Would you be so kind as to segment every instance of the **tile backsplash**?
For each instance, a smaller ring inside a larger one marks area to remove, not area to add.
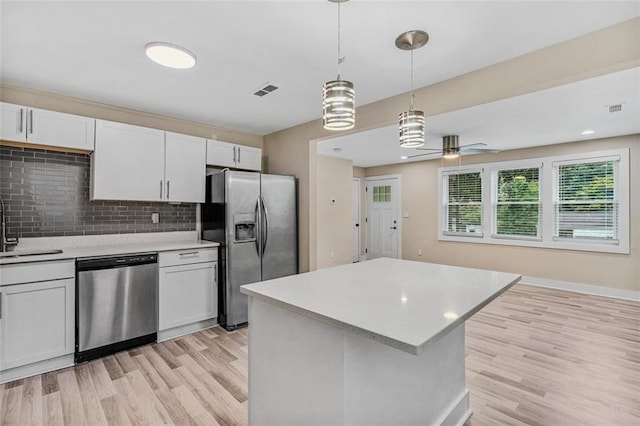
[[[67,153],[6,146],[0,146],[0,193],[6,204],[7,232],[10,237],[20,234],[24,237],[46,237],[180,231],[191,231],[196,229],[196,204],[186,203],[175,205],[157,202],[117,201],[89,201],[90,159],[88,154]],[[150,215],[158,211],[160,218],[159,224],[152,223]]]

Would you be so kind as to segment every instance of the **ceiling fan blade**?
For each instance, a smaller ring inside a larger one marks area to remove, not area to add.
[[[437,152],[428,153],[422,154],[413,155],[406,157],[408,158],[412,158],[424,156],[435,155],[441,154],[441,152],[439,151]]]
[[[484,149],[478,148],[480,149],[469,149],[461,150],[460,153],[462,155],[473,154],[486,153],[490,153],[494,154],[502,151],[495,149]]]
[[[481,146],[487,146],[487,144],[485,143],[472,143],[474,144],[469,144],[460,146],[458,147],[459,149],[472,147],[476,146],[480,147]]]
[[[428,151],[436,151],[440,152],[443,150],[440,148],[414,148],[415,150]]]

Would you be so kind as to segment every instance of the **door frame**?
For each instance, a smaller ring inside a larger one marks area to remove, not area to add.
[[[352,189],[353,191],[353,186],[357,181],[357,196],[356,201],[358,213],[357,218],[357,222],[360,226],[357,226],[357,246],[356,255],[357,259],[353,262],[361,262],[361,232],[363,226],[361,222],[362,213],[361,192],[361,179],[358,177],[352,177]],[[355,197],[355,194],[352,194],[352,197]]]
[[[366,216],[365,223],[368,228],[368,217],[370,216],[369,205],[369,200],[368,189],[370,184],[378,180],[392,179],[396,179],[397,185],[397,191],[396,204],[398,217],[397,222],[397,234],[398,259],[402,259],[402,220],[403,216],[402,209],[402,183],[401,174],[388,174],[390,175],[371,176],[365,177],[366,209]],[[369,241],[368,231],[365,235],[366,248],[368,251]]]

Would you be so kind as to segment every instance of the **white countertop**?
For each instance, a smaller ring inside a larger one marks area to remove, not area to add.
[[[0,265],[35,262],[61,260],[101,256],[107,256],[125,254],[151,252],[156,252],[214,247],[219,247],[218,243],[207,241],[193,239],[183,240],[153,241],[137,242],[116,243],[97,245],[82,245],[74,247],[68,247],[62,248],[64,253],[48,255],[38,255],[18,257],[0,258]],[[30,250],[16,250],[15,253],[27,252]]]
[[[243,286],[241,292],[293,311],[368,337],[413,354],[420,354],[425,346],[452,330],[520,280],[521,276],[516,274],[386,258],[381,258]]]

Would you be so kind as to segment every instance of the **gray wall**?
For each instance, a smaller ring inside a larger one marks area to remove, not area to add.
[[[19,233],[24,237],[41,237],[181,231],[196,230],[196,204],[171,205],[166,203],[122,201],[89,201],[90,158],[88,154],[67,153],[6,146],[0,146],[0,193],[7,207],[7,234],[12,237]],[[153,212],[160,212],[160,223],[154,225],[150,219]]]

